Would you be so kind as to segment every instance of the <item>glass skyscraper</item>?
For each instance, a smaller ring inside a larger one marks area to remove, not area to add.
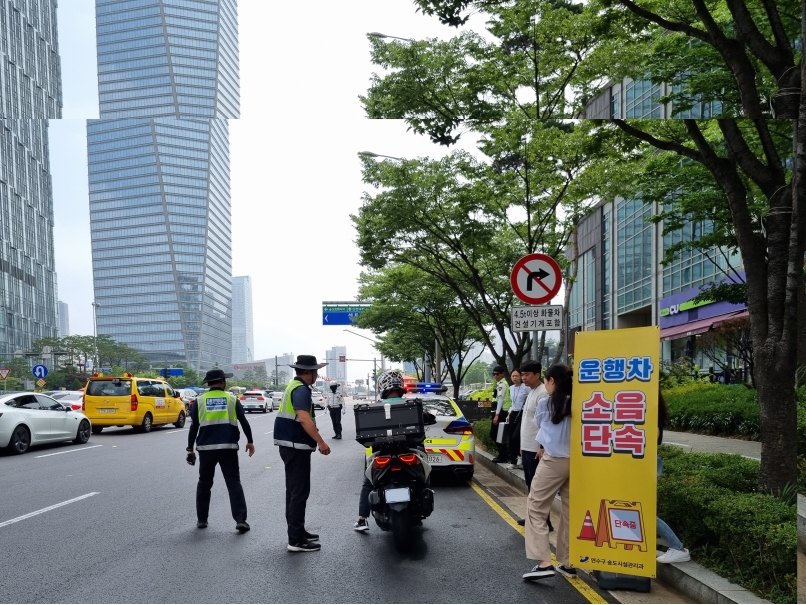
[[[250,276],[237,276],[232,278],[233,296],[232,326],[233,340],[232,355],[233,363],[254,361],[253,309],[252,304],[252,285]]]
[[[40,338],[58,336],[56,283],[53,236],[53,204],[48,145],[48,118],[60,118],[62,109],[61,76],[57,37],[57,0],[0,0],[0,50],[2,54],[0,73],[0,243],[0,356],[6,358],[17,350],[29,351],[32,343]]]
[[[228,119],[239,118],[237,0],[96,0],[96,9],[100,120],[88,120],[89,180],[94,282],[98,331],[135,348],[159,364],[185,362],[200,369],[231,363],[232,349],[231,217],[230,204]]]

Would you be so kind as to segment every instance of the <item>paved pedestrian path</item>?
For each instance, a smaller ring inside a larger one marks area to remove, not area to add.
[[[761,447],[760,442],[718,437],[714,436],[682,432],[664,431],[664,444],[681,447],[687,452],[724,453],[730,453],[739,454],[760,461]]]

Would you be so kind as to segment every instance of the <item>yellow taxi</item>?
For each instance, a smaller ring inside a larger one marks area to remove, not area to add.
[[[91,421],[93,433],[100,433],[104,427],[116,426],[120,427],[129,425],[143,432],[150,432],[153,426],[171,424],[181,429],[184,425],[186,420],[185,407],[178,393],[162,378],[139,378],[127,373],[119,377],[97,374],[89,379],[85,388],[82,406],[82,411]]]

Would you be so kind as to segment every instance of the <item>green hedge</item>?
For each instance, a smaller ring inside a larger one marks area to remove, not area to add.
[[[730,386],[715,384],[692,384],[664,391],[664,397],[667,403],[669,415],[669,426],[670,430],[747,438],[757,440],[759,436],[759,409],[755,391],[740,385]]]
[[[662,445],[660,452],[664,460],[664,471],[658,482],[658,516],[669,524],[697,561],[729,579],[775,602],[786,603],[795,602],[797,577],[796,562],[797,543],[796,508],[773,496],[755,492],[759,471],[759,462],[737,455],[719,454],[684,453],[679,449]]]
[[[479,419],[474,424],[474,436],[477,442],[481,442],[485,450],[494,455],[498,455],[498,450],[496,442],[490,437],[490,431],[492,419],[491,418]]]

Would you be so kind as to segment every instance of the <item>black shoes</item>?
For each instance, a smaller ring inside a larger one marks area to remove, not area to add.
[[[333,436],[332,439],[337,440],[341,440],[342,438],[341,434],[337,434]]]
[[[554,529],[551,523],[550,518],[547,519],[547,524],[549,529],[549,533],[554,531]],[[525,519],[520,519],[516,522],[521,526],[525,526]]]
[[[321,550],[321,545],[317,543],[313,542],[304,542],[306,543],[288,544],[287,550],[291,552],[315,552]]]
[[[236,524],[236,530],[240,533],[244,533],[249,531],[250,530],[250,526],[245,522],[239,522],[237,523]]]
[[[573,578],[577,577],[576,569],[572,567],[566,567],[564,564],[556,568],[564,577]]]
[[[198,521],[197,524],[197,528],[200,529],[204,529],[208,527],[207,521]]]
[[[497,456],[492,459],[493,464],[494,463],[503,463],[508,461],[506,459],[499,456]]]
[[[320,536],[317,534],[309,532],[306,529],[305,534],[305,538],[307,542],[311,542],[319,540]]]
[[[525,526],[525,519],[519,519],[517,522],[517,524],[521,526]]]

